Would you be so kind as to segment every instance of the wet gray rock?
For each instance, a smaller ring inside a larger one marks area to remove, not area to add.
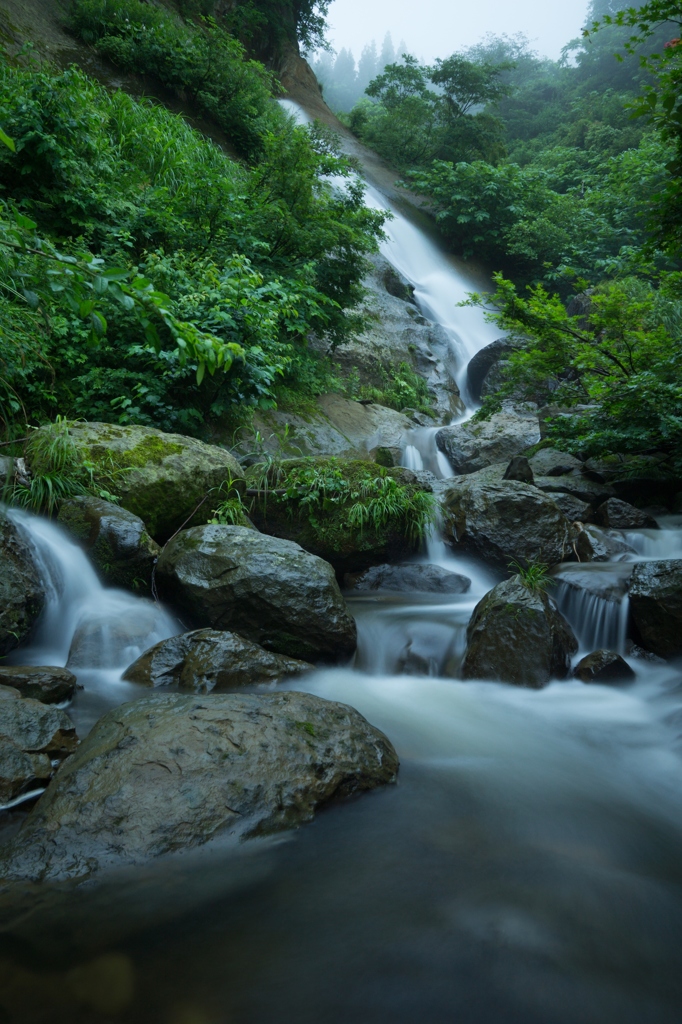
[[[551,496],[553,500],[571,522],[578,522],[585,523],[591,521],[594,511],[592,505],[568,493],[552,493]]]
[[[615,652],[606,650],[598,650],[581,659],[576,666],[573,672],[574,677],[585,683],[595,683],[605,685],[630,681],[635,678],[635,673],[623,658]]]
[[[644,647],[660,657],[669,658],[682,654],[682,559],[641,562],[635,566],[630,587],[630,607],[632,619]]]
[[[535,408],[505,403],[502,411],[483,421],[471,421],[442,428],[436,435],[437,446],[447,457],[456,473],[469,474],[493,464],[501,462],[508,464],[510,459],[541,439]]]
[[[527,458],[523,456],[514,456],[509,463],[505,471],[503,478],[505,480],[516,480],[525,483],[534,484],[534,475]]]
[[[561,494],[569,495],[595,507],[614,496],[614,490],[607,485],[591,479],[582,472],[571,471],[571,473],[552,476],[543,476],[535,475],[535,486],[554,497]]]
[[[4,878],[45,879],[87,876],[102,868],[142,862],[169,852],[203,844],[218,835],[239,839],[294,827],[312,818],[317,807],[328,801],[395,781],[398,759],[389,740],[351,707],[303,693],[287,692],[267,695],[240,694],[199,697],[179,694],[155,695],[115,708],[100,719],[74,755],[69,759],[4,852],[0,865]]]
[[[621,535],[601,528],[591,524],[584,524],[574,536],[573,546],[579,562],[595,562],[618,561],[635,552],[633,548],[625,542]]]
[[[474,355],[467,365],[467,389],[472,399],[477,402],[481,401],[483,387],[486,377],[497,362],[513,351],[514,346],[503,337],[485,346]]]
[[[471,580],[467,577],[431,564],[403,563],[405,564],[375,566],[362,573],[348,574],[344,577],[344,583],[347,588],[357,591],[378,591],[459,594],[467,592],[471,585]]]
[[[29,638],[44,605],[45,591],[34,562],[30,548],[12,520],[0,508],[0,657],[7,654]]]
[[[203,629],[179,635],[160,642],[145,652],[125,671],[123,679],[151,687],[176,685],[179,689],[199,693],[209,693],[215,690],[227,691],[265,683],[274,683],[283,679],[312,669],[313,665],[270,652],[232,632]]]
[[[65,758],[77,748],[78,740],[73,723],[61,709],[45,705],[31,699],[22,699],[19,694],[14,695],[9,687],[4,687],[0,704],[0,804],[6,804],[27,792],[45,784],[54,772],[52,761]]]
[[[540,477],[548,477],[563,476],[582,472],[583,464],[576,457],[553,448],[543,448],[529,459],[530,464],[534,474]]]
[[[72,699],[74,695],[77,683],[76,676],[71,672],[64,668],[53,666],[12,666],[10,667],[0,667],[0,684],[16,689],[22,697],[30,698],[44,704],[59,704]]]
[[[269,650],[305,661],[337,661],[350,657],[356,647],[356,626],[346,607],[331,566],[293,542],[257,533],[244,527],[209,525],[183,531],[166,545],[158,563],[157,576],[160,594],[182,612],[188,622],[197,627],[234,631]]]
[[[115,487],[122,506],[143,521],[152,537],[161,543],[166,540],[191,517],[190,525],[207,522],[212,516],[213,501],[202,501],[210,490],[222,487],[224,496],[231,490],[244,490],[243,471],[235,458],[222,448],[180,434],[168,434],[152,428],[134,425],[126,426],[103,423],[74,422],[69,424],[69,436],[78,454],[92,466],[94,482],[107,490],[111,488],[111,477],[115,473]]]
[[[142,520],[131,512],[112,503],[89,495],[80,495],[62,502],[59,510],[58,521],[87,552],[104,582],[111,586],[140,591],[150,591],[152,573],[160,548],[150,536]]]
[[[522,562],[539,561],[552,565],[572,556],[568,520],[550,497],[531,485],[519,482],[496,479],[489,469],[478,473],[456,478],[444,496],[444,524],[446,536],[467,551],[506,569],[512,558]]]
[[[476,606],[467,630],[467,647],[461,670],[462,678],[497,681],[533,688],[541,688],[553,678],[564,678],[569,674],[571,656],[578,650],[578,643],[568,624],[554,606],[546,593],[531,591],[520,583],[518,577],[514,577],[493,588]]]
[[[617,498],[610,498],[597,508],[593,520],[600,525],[608,528],[621,530],[658,529],[658,524],[654,518],[641,510],[630,504]]]

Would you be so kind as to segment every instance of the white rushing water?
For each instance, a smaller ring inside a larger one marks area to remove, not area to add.
[[[334,808],[285,843],[271,888],[258,884],[230,905],[206,898],[205,909],[136,943],[134,955],[147,995],[160,985],[176,986],[188,1020],[247,1020],[254,1024],[415,1024],[500,1024],[675,1024],[679,1020],[682,935],[682,695],[679,669],[629,657],[636,679],[622,688],[554,681],[542,691],[456,679],[473,607],[502,576],[482,563],[452,550],[435,528],[418,560],[466,576],[471,585],[460,595],[358,593],[348,600],[359,625],[356,668],[323,669],[296,679],[290,687],[351,705],[389,736],[402,760],[398,785]],[[148,601],[102,587],[84,554],[53,523],[11,512],[32,545],[48,591],[47,606],[32,644],[14,656],[18,661],[73,665],[85,687],[72,708],[81,735],[106,707],[147,692],[121,681],[121,670],[147,647],[181,628],[167,612]],[[470,357],[498,335],[477,310],[457,307],[466,292],[481,287],[401,212],[393,208],[382,253],[413,285],[421,311],[447,330],[461,386]],[[563,566],[555,596],[578,636],[581,655],[602,646],[626,652],[627,598],[623,580],[631,563]],[[453,471],[436,445],[437,428],[416,428],[404,437],[403,465],[417,472],[428,471],[441,489]],[[680,557],[682,524],[671,520],[660,530],[627,534],[636,559]],[[163,892],[166,907],[191,881],[179,863]],[[145,887],[136,879],[127,896],[144,907]],[[367,202],[389,210],[387,199],[370,187]],[[95,903],[93,935],[107,917]],[[298,106],[282,102],[299,121],[308,119]],[[571,586],[570,573],[584,574],[585,587]],[[133,1021],[181,1019],[167,1014],[144,1016]]]
[[[46,592],[45,606],[30,643],[7,658],[8,663],[58,666],[72,669],[85,689],[77,698],[73,710],[81,736],[108,707],[139,695],[139,689],[121,681],[122,672],[152,645],[179,632],[180,626],[170,613],[153,602],[124,591],[103,586],[84,552],[54,522],[11,508],[8,513],[32,549],[35,564]]]

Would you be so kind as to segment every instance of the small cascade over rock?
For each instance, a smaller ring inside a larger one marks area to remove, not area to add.
[[[63,667],[68,663],[79,669],[104,669],[118,675],[149,646],[178,632],[179,626],[169,613],[153,602],[123,591],[106,588],[102,585],[86,555],[60,528],[48,520],[13,509],[7,513],[23,536],[32,553],[35,565],[46,592],[45,604],[30,645],[13,653],[10,660],[16,664],[51,665]]]

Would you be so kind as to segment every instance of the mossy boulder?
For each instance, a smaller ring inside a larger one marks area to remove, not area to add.
[[[637,564],[633,572],[630,590],[630,607],[633,623],[644,647],[662,658],[679,657],[682,653],[682,559],[642,562]]]
[[[158,563],[157,578],[160,596],[181,613],[183,621],[197,628],[233,631],[270,651],[303,661],[337,661],[349,658],[356,648],[356,626],[347,609],[331,566],[290,541],[264,535],[245,527],[211,524],[182,531],[165,546]]]
[[[467,647],[461,671],[463,679],[479,679],[503,682],[531,688],[541,688],[553,678],[565,678],[570,670],[571,655],[577,651],[578,643],[569,625],[557,610],[546,593],[541,590],[533,591],[524,586],[516,576],[493,588],[476,606],[467,630]]]
[[[142,654],[124,673],[124,679],[150,687],[177,686],[178,689],[202,694],[218,691],[238,690],[243,687],[273,684],[283,679],[313,669],[310,664],[268,651],[233,632],[204,629],[189,632],[161,641]]]
[[[211,695],[155,694],[115,708],[100,719],[74,755],[69,758],[9,844],[2,849],[2,877],[38,880],[85,877],[101,869],[141,863],[173,851],[200,846],[215,837],[237,840],[291,828],[311,819],[319,806],[329,801],[395,782],[399,760],[389,740],[353,708],[306,693]]]
[[[400,467],[389,468],[364,461],[320,457],[284,461],[265,483],[256,466],[247,473],[252,500],[249,516],[259,531],[273,536],[292,541],[331,564],[341,579],[344,574],[361,572],[371,566],[402,560],[419,550],[422,533],[429,521],[435,503],[428,486],[420,482],[414,473]]]
[[[115,587],[145,592],[150,590],[152,573],[160,548],[150,536],[143,521],[131,512],[108,501],[89,495],[79,495],[62,502],[57,520],[87,552],[104,582]]]
[[[121,506],[140,518],[153,538],[162,544],[187,521],[187,525],[197,525],[211,520],[213,509],[220,499],[217,491],[222,488],[221,497],[227,496],[230,490],[244,490],[243,472],[237,460],[224,449],[179,434],[167,434],[150,427],[74,422],[69,425],[69,436],[75,447],[77,456],[91,467],[95,486],[119,496]]]
[[[502,480],[503,467],[489,467],[478,472],[455,478],[446,494],[444,501],[445,540],[506,570],[511,559],[522,562],[540,561],[552,565],[574,557],[569,520],[550,497],[532,485],[513,480]]]
[[[12,519],[0,509],[0,656],[4,656],[27,640],[42,610],[45,599],[45,591],[32,556],[31,549]]]

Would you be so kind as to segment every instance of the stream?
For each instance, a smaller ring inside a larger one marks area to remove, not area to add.
[[[461,595],[370,594],[348,598],[358,624],[359,646],[353,667],[318,670],[289,686],[352,705],[389,736],[402,760],[398,784],[327,808],[297,832],[228,849],[217,844],[187,856],[169,857],[144,869],[125,869],[94,884],[60,886],[5,925],[8,933],[61,968],[109,949],[128,955],[135,968],[137,998],[121,1019],[139,1024],[539,1024],[678,1024],[682,995],[682,677],[678,667],[627,657],[637,679],[627,686],[609,687],[564,680],[539,691],[455,679],[473,606],[501,577],[486,566],[447,548],[436,529],[419,559],[469,576],[472,589]],[[83,638],[75,670],[82,686],[69,710],[82,737],[106,709],[148,692],[121,680],[122,670],[146,648],[183,627],[154,603],[101,586],[85,556],[55,525],[13,510],[49,582],[47,607],[34,645],[14,655],[17,662],[64,665],[75,633]],[[413,284],[421,311],[447,329],[460,383],[468,358],[497,335],[478,311],[455,306],[467,291],[478,286],[397,210],[382,251]],[[626,652],[627,597],[611,602],[561,583],[554,594],[581,642],[577,658],[603,644]],[[446,481],[452,470],[436,448],[434,429],[417,429],[404,439],[404,464]],[[638,559],[681,557],[682,523],[672,518],[661,530],[626,535]],[[622,574],[624,562],[564,566],[565,571]],[[388,205],[378,191],[368,201]]]

